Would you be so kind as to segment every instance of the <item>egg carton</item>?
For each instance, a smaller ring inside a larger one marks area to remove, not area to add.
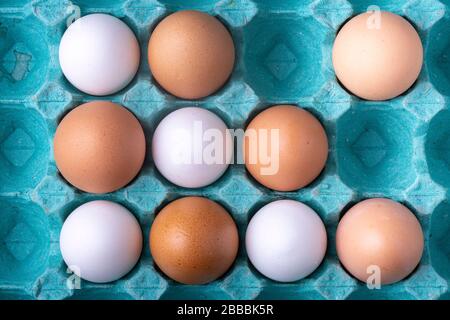
[[[424,44],[425,62],[419,79],[409,91],[396,99],[380,102],[363,101],[347,93],[336,80],[331,63],[331,49],[338,28],[350,17],[367,9],[373,1],[357,0],[276,1],[224,0],[216,2],[205,0],[95,0],[2,0],[0,4],[0,298],[7,299],[380,299],[449,299],[450,263],[450,204],[447,200],[450,181],[450,0],[421,0],[377,1],[379,8],[406,16],[415,26]],[[126,106],[140,119],[149,142],[156,126],[165,115],[182,106],[200,106],[216,112],[231,128],[242,128],[261,110],[273,104],[290,103],[305,107],[319,118],[326,129],[330,145],[329,157],[325,170],[311,185],[296,192],[273,192],[258,184],[241,165],[232,165],[220,180],[208,187],[193,190],[176,187],[161,176],[148,156],[138,177],[126,187],[111,194],[93,195],[74,189],[58,173],[53,156],[52,141],[58,123],[68,111],[80,104],[95,99],[106,99]],[[172,200],[188,195],[201,195],[217,201],[229,211],[237,223],[240,234],[240,249],[237,260],[228,272],[218,280],[206,285],[180,285],[167,277],[153,264],[147,241],[150,227],[156,213]],[[164,92],[151,77],[146,59],[147,44],[150,32],[163,17],[179,9],[197,9],[216,15],[233,34],[237,55],[236,65],[230,81],[214,95],[197,101],[180,100]],[[356,202],[369,197],[386,197],[402,202],[418,216],[425,233],[425,251],[419,266],[410,276],[398,283],[371,290],[346,272],[337,259],[334,237],[340,216]],[[133,271],[120,280],[106,284],[96,284],[79,280],[68,271],[59,250],[59,235],[64,219],[78,206],[93,199],[106,199],[120,203],[132,211],[139,220],[146,240],[141,259]],[[244,246],[244,234],[250,218],[263,205],[277,199],[294,199],[304,202],[318,212],[327,227],[329,245],[324,262],[310,277],[293,283],[277,283],[266,278],[256,271],[247,259]],[[59,41],[68,24],[81,15],[96,12],[106,13],[119,17],[133,29],[141,44],[142,60],[138,74],[131,84],[115,95],[99,98],[82,94],[64,79],[58,63]]]

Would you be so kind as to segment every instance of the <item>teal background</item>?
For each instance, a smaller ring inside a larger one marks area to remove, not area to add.
[[[219,1],[145,0],[129,1],[2,0],[0,4],[0,299],[346,299],[449,299],[450,263],[450,206],[448,199],[450,181],[450,0],[425,0],[377,1],[381,8],[403,15],[415,25],[422,39],[425,50],[425,64],[418,80],[408,92],[390,101],[368,102],[349,95],[336,81],[331,63],[331,48],[337,29],[348,19],[376,1],[275,1],[225,0]],[[329,160],[323,173],[308,187],[296,192],[273,192],[256,183],[246,172],[243,166],[232,165],[221,179],[209,187],[196,190],[179,188],[171,184],[156,171],[149,155],[139,176],[127,187],[107,195],[92,195],[73,189],[57,172],[52,151],[52,139],[58,122],[73,107],[94,99],[107,99],[124,105],[137,116],[145,129],[148,142],[159,120],[176,108],[193,105],[213,110],[232,128],[241,128],[262,109],[277,103],[291,103],[306,108],[318,117],[326,128],[330,144]],[[121,280],[108,284],[96,284],[82,281],[80,290],[70,290],[65,283],[70,276],[59,252],[59,233],[65,217],[80,204],[93,199],[107,199],[121,203],[137,216],[146,238],[155,213],[170,201],[185,195],[203,195],[221,203],[233,216],[240,230],[241,244],[238,258],[230,270],[215,282],[202,286],[180,285],[169,279],[154,267],[146,241],[142,257],[133,271]],[[201,10],[218,16],[232,32],[237,51],[236,66],[230,81],[214,95],[197,101],[183,101],[166,94],[151,77],[145,56],[150,32],[162,18],[174,11],[187,8]],[[336,257],[334,235],[341,214],[356,202],[369,197],[388,197],[403,203],[417,215],[425,232],[426,246],[421,263],[411,275],[398,283],[372,291],[345,272]],[[133,29],[140,41],[143,56],[138,75],[129,86],[117,94],[102,98],[87,96],[78,91],[64,79],[58,64],[58,46],[74,4],[79,7],[82,15],[97,12],[109,13],[122,19]],[[325,260],[311,276],[295,283],[283,284],[266,279],[251,266],[244,251],[243,238],[250,217],[267,202],[285,198],[299,200],[314,208],[326,224],[329,244]]]

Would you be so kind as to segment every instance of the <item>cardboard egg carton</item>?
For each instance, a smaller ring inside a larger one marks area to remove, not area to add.
[[[414,24],[424,44],[425,62],[419,80],[405,94],[390,101],[370,102],[358,99],[341,88],[335,77],[331,62],[331,48],[338,28],[352,16],[367,9],[371,1],[323,0],[269,1],[231,0],[213,1],[149,0],[90,1],[42,0],[3,0],[0,7],[0,298],[17,299],[365,299],[449,299],[450,261],[450,205],[447,200],[450,183],[450,131],[450,2],[446,0],[379,1],[381,9],[401,14]],[[58,123],[67,112],[78,105],[94,99],[105,99],[124,105],[136,115],[142,124],[149,142],[153,131],[163,117],[177,108],[194,105],[209,109],[221,117],[230,128],[242,128],[259,112],[272,104],[291,103],[306,108],[319,118],[327,132],[330,145],[329,157],[325,170],[311,185],[296,192],[276,192],[266,189],[249,176],[242,165],[232,165],[220,180],[208,187],[194,190],[179,188],[170,183],[156,171],[149,155],[140,174],[130,185],[111,194],[93,195],[76,190],[59,175],[53,158],[52,140]],[[237,222],[241,237],[240,251],[236,262],[224,276],[211,284],[199,286],[181,285],[169,279],[154,266],[148,247],[148,233],[155,214],[170,201],[186,195],[202,195],[223,204]],[[179,9],[198,9],[217,16],[232,32],[237,54],[236,67],[229,82],[213,96],[194,101],[179,100],[163,91],[151,77],[146,59],[147,44],[150,32],[163,17]],[[372,291],[347,273],[336,257],[334,235],[340,216],[356,202],[369,197],[386,197],[402,202],[418,216],[424,230],[426,242],[424,255],[418,267],[406,280]],[[123,279],[107,284],[96,284],[78,280],[63,262],[59,248],[59,233],[65,218],[78,206],[93,199],[107,199],[124,205],[138,217],[146,240],[142,256],[137,266]],[[252,215],[267,202],[284,198],[302,201],[318,212],[328,229],[328,251],[322,264],[310,277],[293,283],[277,283],[266,278],[256,271],[247,259],[243,243],[246,227]],[[58,45],[64,30],[77,17],[95,12],[108,13],[120,18],[133,29],[141,44],[142,60],[138,74],[131,84],[115,95],[99,98],[80,93],[64,79],[58,63]]]

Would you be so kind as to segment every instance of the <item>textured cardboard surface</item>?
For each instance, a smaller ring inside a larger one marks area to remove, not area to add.
[[[224,0],[220,1],[142,0],[117,1],[3,0],[0,4],[0,298],[21,299],[169,299],[173,298],[216,299],[387,299],[448,299],[450,274],[450,204],[446,201],[450,182],[450,2],[446,0],[378,1],[382,9],[392,11],[408,18],[418,30],[425,48],[425,64],[418,81],[407,93],[393,100],[382,102],[366,102],[350,95],[336,82],[331,63],[331,47],[339,26],[353,15],[366,10],[372,1],[276,1]],[[143,57],[138,75],[129,86],[117,94],[104,98],[124,105],[138,117],[145,129],[148,142],[159,120],[176,108],[195,105],[212,110],[232,128],[241,128],[262,109],[276,103],[292,103],[308,109],[321,120],[329,136],[330,154],[326,169],[313,184],[297,192],[273,192],[256,183],[246,172],[243,166],[232,165],[221,179],[209,187],[196,190],[181,189],[171,184],[156,171],[149,155],[139,176],[127,187],[108,195],[92,195],[75,190],[58,174],[52,154],[52,139],[59,120],[73,107],[96,98],[81,94],[64,79],[58,64],[58,45],[67,23],[78,7],[83,15],[95,12],[109,13],[122,19],[134,30],[140,42]],[[124,278],[113,283],[100,285],[82,281],[80,290],[69,289],[65,283],[70,277],[59,251],[59,233],[65,217],[80,204],[93,199],[107,199],[123,204],[137,216],[147,242],[149,229],[156,211],[172,200],[185,195],[202,195],[217,201],[227,208],[237,222],[241,237],[239,256],[232,268],[219,280],[204,286],[189,286],[177,284],[155,269],[146,242],[142,256],[136,268]],[[237,51],[237,61],[231,80],[213,96],[193,102],[179,100],[161,90],[151,77],[145,57],[149,33],[161,19],[173,11],[186,8],[202,10],[218,16],[232,32]],[[405,280],[378,290],[370,290],[345,272],[337,260],[334,239],[335,229],[342,212],[359,200],[376,196],[389,197],[406,205],[417,215],[425,232],[426,246],[420,266]],[[327,227],[329,242],[326,258],[320,267],[307,279],[288,284],[275,283],[260,275],[247,260],[242,241],[250,217],[267,202],[282,198],[296,199],[314,208],[320,215]]]

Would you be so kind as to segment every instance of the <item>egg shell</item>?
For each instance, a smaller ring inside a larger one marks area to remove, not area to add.
[[[208,199],[200,197],[186,197],[174,201],[163,208],[156,217],[150,231],[150,247],[153,258],[158,267],[169,277],[179,282],[187,284],[204,284],[217,279],[228,270],[236,258],[238,247],[238,235],[237,228],[232,218],[222,206]]]
[[[364,282],[373,274],[372,266],[378,267],[381,273],[381,284],[390,284],[401,280],[410,274],[418,264],[421,258],[424,246],[424,238],[421,226],[417,219],[411,211],[400,203],[387,199],[374,198],[363,201],[352,207],[343,217],[339,223],[336,234],[336,243],[337,253],[342,264],[355,277]]]
[[[235,52],[233,40],[229,32],[219,20],[214,17],[199,11],[186,10],[173,13],[161,21],[151,34],[148,47],[148,60],[152,75],[161,86],[170,93],[178,97],[186,99],[197,99],[208,96],[218,90],[228,79],[233,69],[235,58]]]
[[[249,258],[255,268],[268,278],[282,282],[290,282],[299,280],[308,276],[319,266],[325,255],[327,246],[327,237],[325,227],[319,216],[309,207],[302,203],[292,200],[279,200],[270,203],[261,208],[251,219],[246,232],[246,250]]]
[[[328,140],[324,129],[321,124],[311,113],[298,107],[290,105],[278,105],[269,108],[258,114],[247,126],[244,144],[244,155],[246,168],[257,181],[268,188],[279,191],[292,191],[303,187],[309,184],[320,174],[324,167],[328,156]],[[265,149],[270,156],[274,147],[270,137],[273,130],[279,130],[279,152],[274,151],[274,156],[267,162],[259,156]],[[263,169],[273,167],[273,171],[265,172]],[[268,135],[262,133],[267,129]],[[266,141],[264,137],[269,137]]]
[[[130,111],[123,107],[113,103],[104,101],[94,101],[79,106],[68,113],[62,120],[57,128],[54,139],[54,155],[57,166],[61,173],[67,181],[76,187],[84,191],[94,193],[105,193],[114,191],[126,185],[137,175],[141,168],[145,157],[146,145],[144,133],[139,122]]]
[[[71,270],[81,278],[92,282],[103,283],[114,281],[119,279],[131,271],[139,259],[142,249],[143,238],[139,224],[134,216],[125,208],[117,203],[101,200],[96,200],[84,204],[75,209],[67,218],[63,225],[60,236],[60,248],[64,260]]]
[[[62,71],[70,83],[83,92],[98,96],[110,95],[119,91],[129,84],[134,77],[138,69],[140,61],[140,51],[139,44],[133,32],[124,22],[117,18],[106,14],[91,14],[80,18],[68,27],[61,40],[59,50],[59,60]]]
[[[159,123],[153,135],[152,148],[152,154],[155,165],[161,174],[167,179],[176,185],[188,188],[197,188],[207,186],[221,177],[228,167],[233,155],[233,142],[231,136],[227,131],[227,126],[218,116],[208,110],[196,107],[187,107],[172,112]],[[204,134],[213,129],[217,135],[213,138],[207,138]],[[207,151],[214,150],[218,153]]]
[[[401,94],[411,87],[418,77],[423,63],[423,48],[419,35],[411,24],[405,19],[393,13],[382,11],[380,12],[369,12],[358,15],[346,23],[339,32],[335,40],[332,53],[333,64],[337,77],[346,88],[354,94],[362,98],[370,100],[388,100]]]

